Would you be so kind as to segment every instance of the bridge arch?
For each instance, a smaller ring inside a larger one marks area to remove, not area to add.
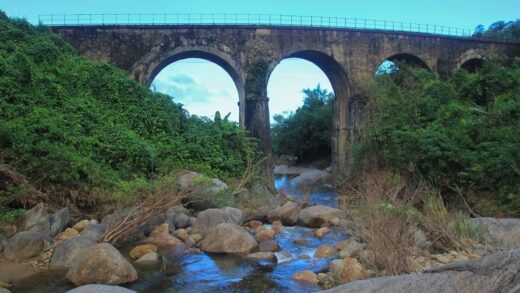
[[[379,69],[380,65],[384,63],[385,61],[398,62],[404,62],[413,66],[414,66],[426,69],[431,72],[433,67],[426,62],[420,57],[414,54],[410,53],[395,53],[386,58],[382,60],[377,64],[376,71]]]
[[[331,153],[332,161],[332,165],[334,172],[349,174],[352,167],[350,156],[352,155],[347,150],[349,138],[348,136],[349,124],[349,108],[352,91],[350,79],[347,72],[341,64],[332,56],[326,53],[320,51],[303,49],[304,50],[295,50],[287,52],[281,54],[269,64],[265,84],[267,88],[267,83],[275,67],[283,60],[289,58],[298,58],[306,60],[314,64],[323,71],[329,80],[333,89],[335,95],[334,106],[332,136],[332,148]]]
[[[465,69],[468,71],[473,72],[482,67],[486,56],[486,54],[483,50],[475,49],[470,49],[463,53],[459,58],[457,64],[456,69]]]
[[[234,60],[227,54],[214,48],[190,46],[191,47],[180,47],[162,52],[152,52],[133,66],[131,70],[136,78],[149,87],[159,72],[167,66],[173,63],[184,59],[193,58],[200,58],[215,63],[227,72],[235,84],[239,97],[238,106],[239,104],[239,118],[241,126],[244,122],[245,92],[244,83],[241,74],[240,68]]]

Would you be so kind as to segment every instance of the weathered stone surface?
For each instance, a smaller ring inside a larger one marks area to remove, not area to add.
[[[295,281],[303,283],[316,285],[318,284],[318,280],[317,275],[313,272],[309,270],[304,270],[293,275],[292,277]]]
[[[275,235],[274,231],[270,229],[266,229],[266,230],[259,231],[255,236],[255,240],[258,242],[261,242],[274,239]]]
[[[20,231],[35,231],[50,234],[50,228],[51,224],[49,215],[43,203],[40,203],[35,206],[29,210],[26,214],[19,230]]]
[[[308,169],[304,171],[299,175],[291,180],[292,182],[293,183],[299,186],[304,184],[309,185],[325,182],[331,178],[331,174],[327,172],[317,169]]]
[[[335,248],[329,245],[325,244],[319,246],[314,255],[315,258],[327,258],[331,257],[337,252]]]
[[[178,184],[183,188],[191,192],[191,195],[189,201],[188,206],[197,210],[203,210],[217,207],[217,204],[212,200],[217,193],[225,192],[228,187],[224,182],[216,178],[207,178],[202,174],[190,171],[180,175],[177,179]]]
[[[90,285],[85,285],[68,291],[65,293],[136,293],[138,292],[123,287],[106,285],[98,284],[88,284]]]
[[[316,205],[303,209],[299,214],[298,219],[299,223],[305,226],[314,227],[319,227],[323,224],[328,223],[332,218],[337,217],[342,217],[343,213],[341,210],[321,205]]]
[[[191,224],[189,213],[189,210],[181,206],[177,206],[169,209],[168,210],[166,214],[167,221],[170,225],[170,226],[178,228],[186,228],[190,226]]]
[[[57,239],[60,240],[66,240],[72,237],[79,235],[78,231],[73,228],[67,228],[64,232],[58,235]]]
[[[301,209],[300,208],[297,204],[289,201],[282,206],[267,214],[267,217],[270,223],[274,221],[279,220],[285,225],[293,225],[297,222],[299,213]]]
[[[237,215],[236,209],[231,212],[229,210],[221,209],[208,209],[201,212],[197,215],[197,219],[193,227],[193,231],[200,234],[204,236],[212,230],[216,226],[222,223],[231,223],[239,225],[242,223]]]
[[[69,209],[66,207],[51,215],[50,216],[50,229],[49,234],[53,237],[55,236],[64,230],[69,224],[71,220]]]
[[[363,244],[352,238],[346,241],[344,245],[342,245],[342,249],[340,250],[339,255],[342,258],[350,257],[354,257],[361,251],[366,247],[366,244]]]
[[[259,248],[257,249],[261,252],[276,252],[281,250],[281,249],[277,241],[273,240],[268,240],[259,243]]]
[[[352,281],[366,278],[367,274],[365,269],[362,264],[361,264],[354,258],[347,258],[349,257],[343,259],[333,260],[330,265],[330,272],[336,283],[341,284],[347,283]]]
[[[151,252],[157,252],[158,248],[156,245],[152,244],[144,244],[136,246],[129,252],[129,256],[133,259],[138,259],[147,254]]]
[[[137,272],[129,262],[120,254],[118,250],[108,243],[100,243],[81,250],[72,260],[66,277],[75,284],[80,285],[96,283],[114,285],[126,283],[135,281],[138,277]]]
[[[229,223],[221,223],[212,229],[200,243],[200,247],[204,252],[219,253],[247,253],[257,246],[257,243],[252,235],[251,235],[241,227],[235,224]]]
[[[515,249],[520,247],[520,219],[514,218],[504,218],[500,219],[494,218],[473,218],[469,220],[472,225],[477,227],[481,224],[487,231],[487,237],[490,242],[496,242],[500,248],[507,250]]]
[[[80,236],[84,238],[89,238],[97,241],[101,238],[104,233],[106,229],[106,225],[104,224],[91,224],[80,233]]]
[[[314,234],[318,238],[323,238],[324,236],[325,235],[329,233],[330,232],[330,228],[326,227],[324,227],[317,229]]]
[[[262,222],[257,220],[252,220],[254,221],[249,221],[247,224],[250,228],[255,229],[258,227],[263,226],[263,223]]]
[[[183,251],[187,248],[184,243],[173,235],[169,234],[169,228],[167,223],[163,223],[165,224],[160,225],[153,230],[147,238],[142,241],[144,243],[153,244],[160,248]]]
[[[174,236],[178,238],[182,241],[186,241],[189,235],[187,231],[184,229],[177,229],[173,234]]]
[[[300,175],[302,172],[306,170],[306,168],[293,166],[282,165],[278,165],[274,167],[274,174],[277,175]]]
[[[86,219],[84,220],[82,220],[76,223],[72,228],[80,232],[87,228],[90,224],[90,221]]]
[[[259,260],[274,261],[275,259],[275,255],[271,252],[258,252],[254,253],[248,254],[247,258],[250,260],[259,261]]]
[[[50,264],[50,268],[54,270],[67,269],[70,265],[73,258],[82,250],[89,247],[96,245],[97,243],[94,239],[78,236],[74,237],[66,240],[62,243],[55,249],[51,258]]]
[[[160,262],[160,255],[156,252],[152,251],[144,255],[135,261],[136,264],[147,265],[156,264]]]
[[[8,241],[4,251],[4,257],[9,260],[18,262],[27,260],[37,256],[44,251],[49,248],[53,242],[49,235],[45,233],[34,231],[23,231],[16,234],[12,237]]]
[[[471,292],[481,292],[485,293],[498,292],[518,292],[520,288],[520,249],[492,254],[477,260],[465,261],[457,262],[418,274],[373,278],[354,282],[322,292],[332,293],[341,292],[387,292],[391,293],[404,292],[446,292],[450,293]]]
[[[11,291],[9,289],[5,288],[0,288],[0,293],[11,293]]]

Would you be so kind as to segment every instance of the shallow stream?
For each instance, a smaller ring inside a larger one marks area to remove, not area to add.
[[[325,270],[328,266],[330,259],[313,259],[314,252],[322,244],[334,245],[338,242],[347,238],[343,229],[335,228],[321,239],[314,237],[310,228],[294,226],[285,228],[276,238],[283,252],[277,253],[278,263],[274,263],[266,261],[251,261],[242,256],[216,254],[194,253],[167,255],[164,259],[162,265],[148,266],[136,266],[140,278],[134,283],[124,286],[136,291],[146,293],[177,292],[310,292],[320,290],[317,286],[302,285],[292,280],[292,275],[299,271],[310,270],[317,272]],[[65,277],[65,272],[52,272],[29,277],[19,285],[13,292],[64,292],[75,287]],[[309,195],[309,199],[312,203],[336,206],[335,196],[329,189],[320,189],[316,192]],[[291,185],[287,177],[276,178],[275,185],[277,189],[284,188],[284,192],[290,196],[301,197],[296,187]],[[294,244],[295,239],[305,239],[304,244]]]

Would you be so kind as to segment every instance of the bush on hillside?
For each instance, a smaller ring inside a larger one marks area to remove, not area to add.
[[[84,199],[95,194],[111,193],[155,179],[180,169],[189,169],[225,179],[241,176],[247,165],[247,160],[255,156],[256,150],[255,142],[235,123],[220,119],[216,123],[205,117],[191,116],[169,96],[152,92],[129,77],[127,73],[110,65],[99,62],[93,62],[77,55],[71,47],[44,27],[31,25],[24,20],[10,19],[0,12],[0,162],[24,176],[32,186],[46,194],[63,196],[76,195]],[[13,180],[4,180],[0,184],[0,196],[10,196],[17,187]]]
[[[492,205],[488,205],[488,209],[499,206],[507,208],[503,213],[520,217],[520,63],[517,59],[509,68],[497,62],[486,62],[481,70],[475,73],[469,73],[461,69],[446,80],[439,80],[432,74],[422,69],[415,69],[399,63],[399,69],[391,74],[380,75],[376,77],[369,105],[370,118],[368,134],[365,142],[360,149],[359,158],[375,157],[380,166],[394,169],[401,173],[418,174],[439,186],[456,192],[465,191],[467,195],[476,194],[480,197],[486,196],[496,202]]]

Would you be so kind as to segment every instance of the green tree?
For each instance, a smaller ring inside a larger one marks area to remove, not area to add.
[[[318,85],[315,89],[303,89],[304,97],[304,104],[294,112],[284,115],[279,114],[274,116],[275,123],[272,127],[272,136],[274,153],[277,155],[288,155],[297,157],[299,162],[304,162],[329,156],[331,151],[331,139],[332,111],[334,95]]]

